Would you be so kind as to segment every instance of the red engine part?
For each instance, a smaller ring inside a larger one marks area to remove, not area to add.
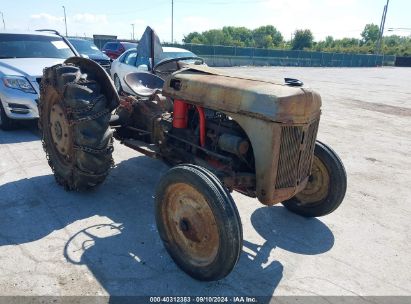
[[[199,114],[200,132],[200,143],[201,147],[203,147],[205,146],[206,132],[206,123],[204,110],[202,107],[196,106],[197,110]]]
[[[176,99],[174,100],[173,119],[173,127],[176,128],[187,128],[188,121],[188,117],[187,113],[188,109],[188,104],[181,100]]]
[[[176,99],[174,100],[173,119],[173,127],[181,129],[182,128],[187,128],[188,124],[188,110],[189,104],[188,104],[182,100]],[[204,110],[202,107],[196,106],[196,108],[199,114],[200,134],[200,144],[203,148],[205,146],[206,132],[206,123]]]

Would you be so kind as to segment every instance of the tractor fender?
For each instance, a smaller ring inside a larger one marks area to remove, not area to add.
[[[80,57],[71,57],[65,60],[65,64],[72,64],[79,67],[83,73],[93,75],[95,81],[101,86],[101,90],[102,94],[104,94],[107,99],[111,111],[118,107],[120,98],[115,88],[114,83],[104,68],[94,61],[86,58]]]

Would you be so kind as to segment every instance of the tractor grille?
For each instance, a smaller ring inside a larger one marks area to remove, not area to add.
[[[301,180],[305,179],[308,175],[310,170],[317,132],[318,128],[319,120],[316,120],[306,128],[299,126],[288,126],[282,127],[281,136],[280,155],[278,165],[278,169],[275,188],[279,189],[283,188],[294,187],[299,184]]]
[[[300,182],[310,174],[312,160],[315,144],[319,122],[319,119],[310,125],[305,134],[305,144],[304,148],[301,153],[299,164],[298,175],[298,183]]]
[[[296,177],[298,169],[298,164],[300,149],[300,145],[302,137],[303,131],[303,127],[288,126],[282,127],[281,134],[281,139],[280,154],[278,166],[278,170],[276,182],[276,189],[283,188],[291,187],[295,185],[296,181]]]

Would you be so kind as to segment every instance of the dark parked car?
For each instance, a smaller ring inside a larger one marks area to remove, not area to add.
[[[109,57],[101,51],[98,48],[92,41],[83,39],[73,38],[69,38],[68,40],[82,57],[88,58],[98,63],[108,71],[110,70],[111,61]]]
[[[113,42],[108,42],[103,46],[102,50],[106,55],[112,59],[116,59],[117,58],[128,49],[136,48],[138,44],[134,43],[117,41],[111,41]]]

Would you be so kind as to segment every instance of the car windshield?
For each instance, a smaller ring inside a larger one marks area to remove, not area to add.
[[[93,42],[85,40],[77,39],[69,39],[70,42],[74,47],[80,54],[91,55],[99,55],[103,54],[101,52]]]
[[[194,54],[194,53],[187,51],[184,51],[180,52],[164,52],[162,58],[163,56],[163,59],[179,58],[186,57],[199,57]]]
[[[62,38],[58,37],[26,34],[0,34],[0,58],[59,58],[66,59],[75,55]]]

